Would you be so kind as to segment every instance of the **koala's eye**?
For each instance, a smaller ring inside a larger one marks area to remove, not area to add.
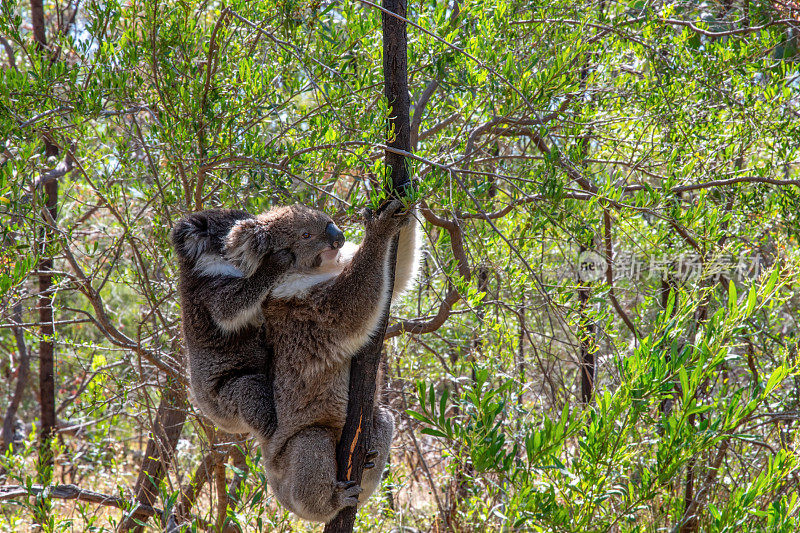
[[[308,232],[306,232],[302,234],[302,238],[305,239],[309,239],[311,236],[312,235]]]

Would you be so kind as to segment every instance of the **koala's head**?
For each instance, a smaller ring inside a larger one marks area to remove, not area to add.
[[[291,250],[295,257],[295,268],[305,271],[330,269],[336,266],[339,253],[345,242],[344,235],[329,216],[323,212],[297,204],[290,206],[277,207],[254,218],[240,221],[234,225],[227,237],[224,252],[225,258],[232,262],[247,276],[253,273],[265,255],[285,249]]]

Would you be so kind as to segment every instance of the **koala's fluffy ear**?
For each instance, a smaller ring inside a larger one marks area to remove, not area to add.
[[[209,230],[209,220],[207,212],[197,212],[186,216],[178,221],[171,232],[171,239],[175,250],[179,257],[193,261],[195,261],[204,253],[212,247],[212,237]]]
[[[223,252],[224,258],[232,263],[247,277],[253,274],[260,264],[263,258],[275,251],[275,244],[266,224],[253,218],[239,221],[232,227],[226,238]]]

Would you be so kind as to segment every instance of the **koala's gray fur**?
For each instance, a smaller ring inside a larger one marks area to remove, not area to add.
[[[296,257],[293,267],[274,282],[269,299],[263,307],[268,342],[274,347],[274,396],[277,415],[277,428],[271,437],[261,442],[268,481],[280,503],[303,519],[327,523],[344,507],[365,501],[378,485],[387,459],[394,431],[394,422],[388,411],[376,403],[373,420],[371,448],[377,451],[373,468],[365,470],[361,486],[337,482],[335,448],[345,422],[349,388],[350,359],[376,332],[382,313],[389,301],[389,247],[394,236],[399,234],[394,293],[402,292],[415,275],[419,261],[417,224],[412,214],[398,212],[402,204],[395,199],[375,217],[367,213],[364,240],[360,246],[346,245],[340,250],[333,250],[323,239],[328,216],[300,205],[271,211],[262,216],[264,221],[272,217],[303,221],[302,226],[317,228],[308,239],[321,243],[317,248],[291,248]],[[234,228],[229,236],[226,249],[229,256],[246,262],[251,250],[249,233],[254,227],[241,223],[241,230]]]
[[[317,231],[315,226],[304,229],[303,221],[296,218],[275,216],[273,211],[255,218],[245,211],[220,209],[198,212],[185,216],[175,225],[171,236],[179,263],[179,284],[183,335],[188,358],[191,390],[196,403],[203,413],[227,432],[251,432],[262,442],[274,433],[276,425],[272,376],[272,347],[266,337],[261,307],[278,278],[294,264],[295,252],[302,258],[304,249],[296,232]],[[344,241],[343,233],[329,221],[326,245],[341,247]],[[236,253],[229,253],[225,245],[233,232],[240,240]],[[241,237],[246,234],[247,249],[245,254]]]
[[[180,262],[180,289],[184,335],[189,358],[191,390],[200,409],[223,429],[232,432],[252,432],[261,443],[269,482],[279,502],[302,518],[327,523],[344,507],[365,501],[378,485],[387,459],[395,427],[390,413],[376,402],[370,447],[377,451],[373,468],[364,471],[361,487],[336,481],[335,447],[345,422],[349,385],[350,358],[374,335],[389,297],[389,244],[399,231],[394,294],[399,295],[415,276],[419,261],[418,228],[413,214],[399,214],[400,203],[394,200],[377,216],[367,215],[365,239],[360,246],[345,244],[343,235],[327,214],[299,205],[275,208],[255,217],[243,211],[215,210],[193,214],[178,222],[171,236]]]

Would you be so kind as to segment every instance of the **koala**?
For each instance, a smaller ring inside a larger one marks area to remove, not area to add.
[[[183,335],[189,366],[191,392],[199,409],[219,427],[231,433],[251,433],[261,442],[271,437],[277,425],[272,380],[272,347],[267,340],[261,308],[275,284],[294,264],[293,248],[297,248],[302,258],[302,235],[316,229],[303,226],[303,221],[267,214],[255,217],[245,211],[220,209],[193,213],[178,221],[170,235],[179,263],[179,288]],[[332,222],[325,230],[325,242],[333,249],[339,249],[344,242],[343,234]],[[225,246],[232,234],[236,235],[238,247],[232,255]],[[245,232],[246,227],[268,230]]]
[[[402,212],[402,202],[393,199],[377,214],[365,212],[365,236],[360,246],[346,243],[327,214],[301,206],[277,208],[251,220],[241,220],[230,230],[225,245],[226,256],[238,267],[249,272],[259,268],[259,254],[253,253],[255,243],[277,225],[293,228],[293,243],[287,247],[293,255],[293,265],[270,283],[269,296],[262,306],[267,341],[273,351],[272,370],[277,427],[272,435],[261,443],[267,479],[278,501],[302,519],[327,523],[344,507],[363,503],[378,485],[387,460],[394,432],[394,421],[386,409],[376,404],[372,421],[370,468],[364,472],[361,486],[337,481],[335,448],[345,422],[348,399],[351,357],[377,333],[382,313],[390,302],[390,243],[399,234],[393,294],[400,294],[415,277],[419,262],[418,227],[411,211]]]

